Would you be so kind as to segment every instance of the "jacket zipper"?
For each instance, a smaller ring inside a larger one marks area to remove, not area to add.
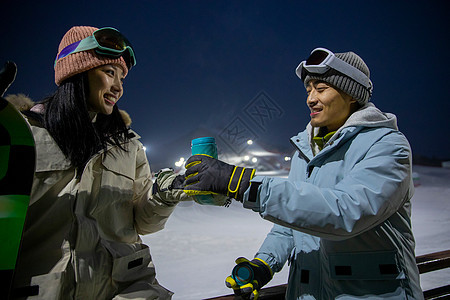
[[[291,140],[293,139],[290,139],[291,144],[297,149],[299,153],[299,157],[302,157],[308,164],[310,161],[310,160],[295,143],[295,142]]]

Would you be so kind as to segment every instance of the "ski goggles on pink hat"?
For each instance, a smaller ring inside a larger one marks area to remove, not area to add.
[[[110,27],[105,27],[97,30],[90,36],[67,46],[58,53],[55,60],[55,65],[58,60],[75,53],[94,49],[96,54],[112,58],[116,58],[123,57],[127,66],[128,70],[130,70],[132,66],[136,66],[136,59],[131,44],[125,36],[120,33],[117,29]]]
[[[296,69],[296,74],[303,82],[308,74],[325,74],[328,70],[333,69],[349,77],[363,86],[370,90],[372,89],[372,83],[368,76],[358,69],[335,56],[335,54],[329,50],[324,48],[315,48],[311,53],[307,60],[301,62]]]

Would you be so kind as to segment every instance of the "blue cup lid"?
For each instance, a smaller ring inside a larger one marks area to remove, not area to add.
[[[204,144],[211,143],[215,143],[215,138],[213,137],[200,137],[202,138],[197,138],[192,140],[191,143],[192,147],[193,145]]]

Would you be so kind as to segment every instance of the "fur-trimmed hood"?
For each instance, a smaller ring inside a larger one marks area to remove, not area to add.
[[[24,94],[20,93],[18,94],[10,94],[6,96],[5,95],[5,99],[16,107],[19,111],[24,111],[29,110],[36,104],[29,97]]]
[[[10,94],[5,97],[5,99],[15,106],[19,111],[23,111],[30,110],[34,108],[39,111],[40,109],[39,104],[37,104],[29,97],[24,94],[20,93],[18,94]],[[126,111],[118,109],[126,126],[130,128],[132,121],[130,116]]]

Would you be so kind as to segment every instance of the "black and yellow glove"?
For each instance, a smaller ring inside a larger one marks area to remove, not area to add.
[[[240,296],[245,299],[251,299],[256,300],[259,296],[259,290],[273,278],[273,273],[269,265],[264,260],[257,258],[250,261],[243,257],[236,259],[236,265],[233,269],[231,275],[226,278],[225,283],[228,288],[232,288],[235,295]]]
[[[186,161],[186,171],[185,175],[186,179],[185,183],[184,192],[191,196],[209,194],[220,194],[228,196],[242,202],[244,193],[250,185],[250,181],[254,175],[255,171],[254,169],[235,166],[213,158],[209,156],[200,154],[192,156]]]

